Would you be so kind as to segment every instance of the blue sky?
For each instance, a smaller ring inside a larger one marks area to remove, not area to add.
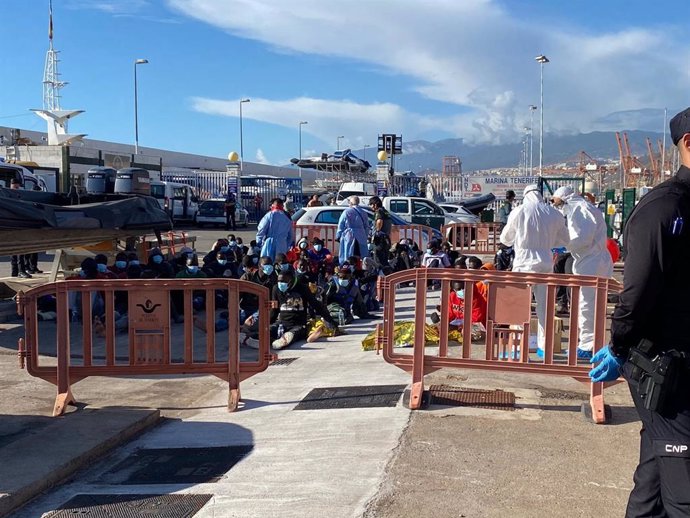
[[[662,129],[662,108],[678,109],[690,105],[690,42],[686,36],[690,5],[686,0],[662,1],[432,0],[54,0],[55,48],[61,51],[60,72],[69,85],[62,90],[62,108],[87,110],[72,122],[71,133],[87,133],[90,138],[134,143],[133,63],[136,58],[146,58],[151,63],[139,66],[139,145],[217,156],[239,149],[239,99],[251,98],[243,107],[244,160],[283,164],[299,154],[298,121],[307,120],[302,133],[303,156],[332,151],[340,134],[342,147],[375,146],[378,133],[402,133],[405,142],[461,137],[470,142],[516,142],[529,120],[529,104],[539,105],[539,67],[533,58],[543,52],[552,61],[544,67],[544,115],[546,131],[567,133],[593,130]],[[0,0],[5,45],[0,60],[5,79],[0,90],[0,125],[43,131],[44,123],[27,109],[41,107],[43,66],[47,48],[48,0]]]

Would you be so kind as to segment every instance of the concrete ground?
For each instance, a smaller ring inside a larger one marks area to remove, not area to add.
[[[0,411],[0,517],[21,501],[38,497],[11,516],[34,518],[57,508],[76,494],[213,494],[211,501],[195,516],[396,517],[486,517],[623,516],[637,456],[639,425],[625,384],[606,389],[606,400],[613,408],[612,424],[596,426],[579,414],[582,401],[587,398],[587,386],[568,378],[462,370],[442,370],[427,376],[426,383],[513,391],[517,397],[515,411],[447,407],[411,412],[400,403],[391,408],[292,410],[312,388],[357,385],[408,384],[411,376],[386,363],[374,351],[362,352],[359,343],[376,322],[355,322],[343,336],[281,350],[280,357],[299,358],[287,366],[274,366],[242,383],[242,410],[231,414],[227,412],[227,384],[213,377],[89,378],[73,386],[76,398],[84,404],[62,418],[49,418],[55,394],[54,386],[17,369],[16,340],[23,333],[20,321],[4,324],[0,333],[0,385],[4,395]],[[163,485],[121,485],[107,472],[139,448],[250,445],[253,451],[215,483]],[[397,310],[407,319],[413,311],[411,293],[402,292]],[[205,251],[221,232],[201,231],[197,249]],[[67,483],[51,491],[46,488],[67,479]]]

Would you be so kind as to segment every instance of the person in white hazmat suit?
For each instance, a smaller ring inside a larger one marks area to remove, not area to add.
[[[607,229],[603,214],[600,210],[575,192],[571,186],[563,186],[556,190],[552,198],[554,205],[566,216],[570,242],[567,246],[573,257],[573,264],[572,269],[574,274],[607,277],[611,277],[613,273],[613,262],[606,246],[607,236]],[[577,351],[578,358],[591,359],[594,343],[594,322],[596,289],[592,288],[582,288],[579,303],[579,341]]]
[[[513,246],[515,254],[513,264],[513,272],[549,273],[553,273],[553,257],[552,248],[565,246],[568,241],[568,233],[563,216],[555,209],[544,201],[537,185],[528,185],[524,190],[523,203],[511,211],[500,236],[500,242],[508,246]],[[538,284],[533,287],[538,321],[538,353],[543,354],[545,339],[544,329],[546,317],[546,285]]]

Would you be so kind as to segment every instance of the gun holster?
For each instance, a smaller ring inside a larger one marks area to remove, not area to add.
[[[652,356],[653,344],[644,338],[637,347],[631,348],[628,360],[633,366],[630,377],[638,383],[637,391],[644,404],[645,409],[656,412],[663,412],[666,408],[668,401],[676,392],[681,372],[685,369],[687,361],[684,354],[675,350],[664,351]]]

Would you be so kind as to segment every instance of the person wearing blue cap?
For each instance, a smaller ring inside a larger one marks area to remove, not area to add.
[[[624,243],[626,250],[623,291],[613,315],[611,329],[611,343],[598,351],[591,360],[596,365],[589,373],[594,382],[614,381],[621,373],[628,383],[637,412],[642,422],[639,463],[634,475],[634,486],[629,497],[626,518],[660,516],[673,518],[690,516],[690,336],[685,325],[690,319],[690,306],[687,302],[687,295],[690,291],[690,276],[687,272],[687,254],[690,249],[690,228],[684,225],[685,220],[690,221],[690,107],[674,116],[670,123],[671,138],[680,156],[681,165],[675,176],[657,186],[644,196],[633,210],[625,226]]]

